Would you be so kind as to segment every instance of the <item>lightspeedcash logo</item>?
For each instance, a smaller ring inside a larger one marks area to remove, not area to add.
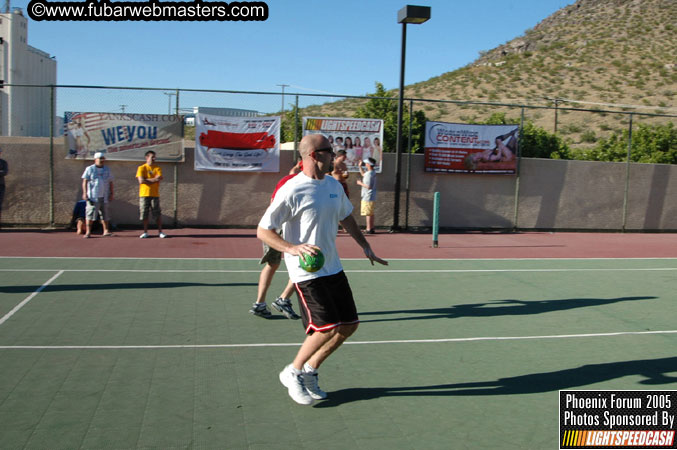
[[[146,2],[112,2],[108,0],[88,0],[84,2],[51,2],[47,0],[32,0],[29,4],[27,10],[29,17],[37,21],[266,21],[270,12],[266,2],[204,2],[197,0],[190,2],[162,2],[155,0],[150,0]]]

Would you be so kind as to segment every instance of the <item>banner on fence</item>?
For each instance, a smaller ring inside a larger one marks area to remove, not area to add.
[[[203,114],[196,114],[196,127],[195,170],[237,171],[248,172],[279,172],[280,117],[274,116],[264,118],[223,116]]]
[[[474,125],[427,121],[426,125],[425,146],[425,161],[424,166],[426,172],[469,173],[484,174],[515,174],[517,165],[519,125]]]
[[[103,152],[108,160],[125,160],[142,161],[146,152],[152,149],[156,154],[156,161],[179,162],[184,161],[183,132],[183,116],[178,115],[80,112],[65,112],[64,127],[65,145],[68,150],[67,159],[92,159],[95,152]]]
[[[359,161],[372,157],[376,160],[375,171],[381,172],[382,164],[383,120],[379,119],[311,117],[303,117],[303,136],[311,134],[323,134],[328,138],[335,151],[346,150],[346,163],[348,171],[355,172],[359,171]]]

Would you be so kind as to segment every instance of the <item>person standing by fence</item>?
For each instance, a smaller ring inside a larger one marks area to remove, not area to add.
[[[376,194],[376,175],[374,168],[376,162],[373,158],[369,158],[359,162],[359,170],[363,180],[357,180],[357,184],[361,186],[361,215],[366,217],[366,224],[365,233],[370,234],[375,234],[374,223],[375,221],[374,214]],[[366,166],[366,170],[362,168]]]
[[[162,222],[159,192],[160,183],[163,179],[161,168],[155,163],[156,155],[154,151],[150,150],[145,153],[146,163],[138,167],[136,175],[140,189],[139,193],[140,199],[140,218],[143,222],[144,231],[139,237],[144,239],[149,237],[148,232],[149,212],[151,212],[156,221],[160,238],[164,238],[168,237],[162,232]]]
[[[86,230],[84,238],[90,238],[92,224],[95,220],[100,219],[103,227],[103,236],[112,236],[109,227],[110,219],[109,204],[113,199],[113,175],[109,168],[105,166],[105,155],[101,152],[97,152],[94,156],[95,163],[87,167],[82,176],[82,198],[87,202],[86,209]]]

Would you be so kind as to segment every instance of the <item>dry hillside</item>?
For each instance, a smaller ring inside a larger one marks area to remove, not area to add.
[[[405,94],[407,98],[490,102],[548,106],[553,106],[555,98],[560,108],[572,107],[585,109],[677,114],[677,0],[579,0],[574,4],[561,9],[518,37],[494,49],[482,53],[477,60],[465,67],[406,87]],[[576,147],[591,145],[599,138],[613,131],[627,128],[628,115],[581,112],[560,110],[557,117],[558,133]],[[447,121],[482,121],[495,112],[506,112],[509,117],[519,118],[521,109],[446,103],[417,103],[414,108],[423,108],[429,119]],[[306,108],[303,114],[351,115],[360,100],[348,100]],[[554,110],[526,109],[525,116],[549,131],[554,131],[555,117]],[[632,123],[656,123],[674,119],[652,119],[635,116]]]

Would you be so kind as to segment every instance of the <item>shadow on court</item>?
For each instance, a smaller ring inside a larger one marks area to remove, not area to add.
[[[47,286],[42,292],[76,291],[123,290],[130,289],[134,290],[139,289],[159,289],[170,288],[193,287],[231,287],[258,286],[258,283],[201,283],[179,282],[162,282],[158,283],[113,283],[91,284],[75,284],[53,285]],[[32,293],[41,287],[37,285],[31,286],[6,286],[0,287],[0,293]]]
[[[367,312],[359,312],[360,317],[373,315],[416,314],[415,316],[404,317],[360,320],[362,323],[371,322],[400,321],[470,317],[491,317],[513,315],[530,315],[588,307],[607,305],[619,302],[656,299],[653,295],[652,296],[622,297],[605,299],[597,298],[580,298],[526,301],[510,299],[481,303],[457,305],[446,308],[414,309]]]
[[[587,365],[575,368],[552,372],[540,373],[504,378],[493,381],[489,381],[423,386],[360,388],[352,388],[329,392],[329,398],[315,406],[319,408],[332,407],[351,402],[387,397],[412,396],[467,396],[512,395],[554,392],[559,390],[586,386],[622,377],[639,375],[645,377],[639,384],[650,386],[677,383],[677,377],[668,373],[677,372],[677,357],[659,359],[627,361]]]

